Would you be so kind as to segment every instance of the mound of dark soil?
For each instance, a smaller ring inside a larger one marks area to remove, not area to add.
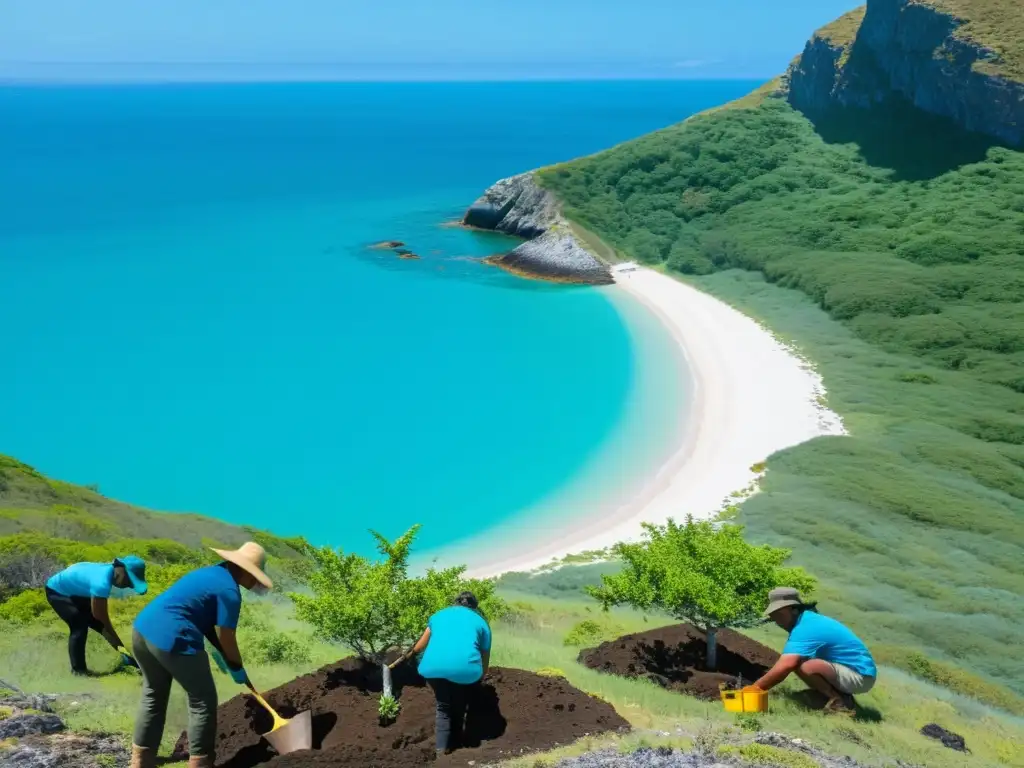
[[[260,736],[273,726],[269,715],[248,696],[239,696],[225,703],[218,710],[217,764],[221,768],[246,768],[266,764],[268,768],[333,768],[337,766],[368,768],[395,768],[435,763],[434,721],[436,701],[424,681],[409,668],[396,669],[393,682],[402,707],[397,721],[383,728],[379,723],[377,708],[381,687],[380,671],[352,659],[296,679],[265,694],[269,702],[286,718],[308,709],[313,713],[315,751],[278,756]],[[585,735],[627,728],[629,724],[608,704],[571,687],[564,679],[539,676],[522,670],[493,668],[470,704],[464,747],[438,761],[438,765],[462,766],[471,763],[492,762],[569,743]],[[179,757],[186,752],[184,734],[175,753]]]
[[[706,635],[687,623],[635,634],[627,635],[580,652],[578,661],[591,669],[632,678],[645,678],[663,687],[681,691],[703,698],[718,698],[720,683],[736,683],[739,677],[746,684],[755,681],[777,661],[779,653],[736,632],[721,629],[717,634],[718,666],[717,671],[708,671],[705,664],[706,650]]]

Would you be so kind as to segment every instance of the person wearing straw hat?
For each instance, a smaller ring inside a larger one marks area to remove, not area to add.
[[[89,629],[100,633],[113,648],[121,653],[122,664],[135,667],[137,663],[127,652],[110,619],[108,601],[111,596],[120,596],[120,590],[131,590],[140,595],[145,595],[148,589],[145,576],[145,562],[139,557],[128,555],[106,563],[83,562],[72,565],[51,577],[45,585],[45,596],[52,609],[69,627],[68,649],[72,673],[76,675],[88,675],[86,663],[86,647]]]
[[[143,690],[134,730],[131,768],[153,768],[164,728],[172,680],[178,682],[187,693],[189,712],[188,736],[190,755],[189,768],[213,768],[215,750],[217,693],[204,643],[205,638],[222,654],[232,678],[238,684],[249,684],[237,644],[236,632],[241,606],[241,587],[259,594],[272,588],[272,580],[265,574],[266,553],[260,544],[248,542],[235,551],[212,549],[223,560],[219,564],[202,568],[185,575],[152,602],[139,614],[134,625],[133,646],[143,677]]]
[[[855,710],[854,695],[870,692],[876,681],[877,671],[872,655],[864,643],[848,628],[837,620],[818,614],[814,603],[803,603],[797,590],[791,587],[779,587],[770,592],[765,615],[790,634],[777,663],[751,687],[767,691],[794,673],[810,687],[829,697],[825,710],[850,714]]]

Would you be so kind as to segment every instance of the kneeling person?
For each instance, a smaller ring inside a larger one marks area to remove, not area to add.
[[[851,712],[854,708],[853,695],[867,693],[875,684],[877,673],[875,662],[865,644],[849,629],[837,620],[818,614],[813,605],[801,602],[797,589],[781,587],[771,591],[765,615],[790,634],[778,662],[753,686],[766,691],[776,686],[794,672],[810,687],[828,696],[827,710]]]
[[[136,667],[136,662],[127,653],[110,619],[108,601],[116,589],[131,589],[140,595],[146,594],[148,588],[145,578],[145,562],[140,558],[130,555],[105,563],[82,562],[72,565],[51,577],[46,583],[45,596],[52,609],[69,627],[68,649],[72,674],[87,675],[86,648],[89,629],[99,633],[116,650],[121,651],[123,663]]]

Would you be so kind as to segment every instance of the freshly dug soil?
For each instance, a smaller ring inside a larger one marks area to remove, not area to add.
[[[663,687],[710,699],[719,698],[719,685],[736,683],[740,677],[745,685],[755,681],[779,659],[777,652],[740,634],[729,630],[719,630],[717,634],[718,668],[715,672],[706,670],[706,635],[689,624],[681,624],[635,634],[627,635],[580,652],[578,661],[591,669],[632,678],[645,678]]]
[[[260,764],[272,768],[331,768],[337,767],[385,768],[429,765],[435,762],[434,720],[436,700],[424,681],[408,666],[394,670],[393,684],[402,707],[397,721],[381,727],[376,710],[381,688],[380,670],[349,659],[297,679],[266,694],[267,701],[286,719],[304,710],[313,710],[314,750],[279,757],[260,736],[273,726],[270,717],[251,697],[239,696],[223,704],[218,711],[217,765],[221,768],[251,768]],[[439,766],[464,766],[475,760],[477,765],[570,743],[583,736],[630,727],[609,705],[570,686],[564,679],[545,677],[517,669],[493,668],[468,706],[465,746],[436,761]],[[187,743],[183,735],[174,756],[187,755]]]

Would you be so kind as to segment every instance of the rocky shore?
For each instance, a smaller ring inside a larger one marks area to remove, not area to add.
[[[523,238],[527,241],[506,254],[490,258],[489,262],[517,274],[548,280],[597,285],[614,283],[610,268],[581,245],[562,216],[556,198],[536,183],[532,172],[497,181],[466,212],[463,222],[466,226],[499,232]]]

